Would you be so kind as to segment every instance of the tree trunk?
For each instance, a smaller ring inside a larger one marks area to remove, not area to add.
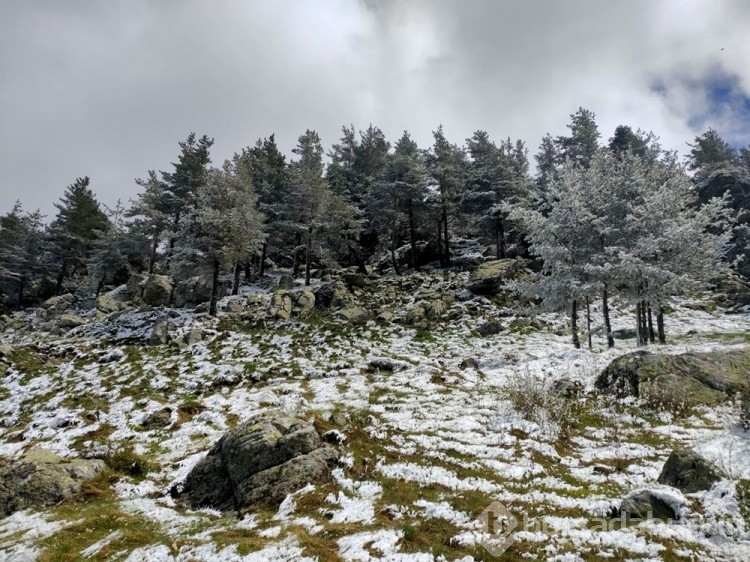
[[[212,284],[210,301],[209,308],[209,314],[215,317],[217,314],[217,307],[218,297],[219,283],[220,265],[218,260],[214,260],[213,267]]]
[[[412,200],[410,198],[408,201],[408,215],[410,236],[410,240],[412,260],[412,267],[415,271],[419,270],[418,260],[417,259],[416,236],[416,231]]]
[[[246,282],[250,282],[251,278],[251,266],[250,261],[246,261],[244,264],[244,278]]]
[[[19,310],[23,307],[24,289],[24,280],[23,278],[19,281],[18,293],[18,297],[17,306]]]
[[[65,273],[67,265],[64,259],[63,260],[62,265],[56,281],[56,294],[59,295],[62,293],[63,283],[65,277]]]
[[[442,210],[443,235],[445,247],[445,267],[450,267],[451,263],[450,250],[449,240],[448,223],[448,218],[447,205],[444,204]]]
[[[158,233],[155,232],[153,236],[150,254],[149,259],[149,264],[148,271],[149,275],[153,274],[155,265],[156,255],[157,250],[158,246]]]
[[[311,278],[310,271],[311,264],[312,244],[312,227],[308,231],[306,243],[305,269],[305,285],[309,287]]]
[[[641,304],[641,333],[644,346],[649,343],[648,331],[647,314],[647,302],[643,301]]]
[[[590,297],[586,296],[586,309],[587,325],[587,329],[588,349],[592,351],[592,344],[591,325],[590,302],[589,298]]]
[[[240,282],[240,277],[242,270],[241,263],[237,262],[234,267],[234,274],[232,290],[232,295],[238,295]]]
[[[99,295],[104,285],[105,281],[106,274],[101,276],[101,278],[97,284],[97,287],[95,293],[95,297],[96,299]]]
[[[657,316],[657,327],[658,337],[659,343],[664,344],[666,343],[666,339],[664,325],[664,317],[662,308],[658,305]]]
[[[578,318],[577,305],[577,301],[573,300],[571,308],[571,319],[572,341],[575,348],[580,349],[580,342],[578,334],[578,329],[577,322]]]
[[[396,275],[400,276],[401,274],[396,257],[395,253],[395,249],[397,242],[397,233],[394,226],[391,240],[390,247],[390,251],[392,263],[392,266]]]
[[[259,278],[263,278],[265,274],[265,265],[267,254],[267,246],[268,246],[267,242],[264,242],[262,248],[262,252],[260,260],[259,271]]]
[[[647,325],[650,344],[655,342],[655,334],[653,325],[652,314],[652,309],[649,301],[647,304]]]
[[[505,243],[505,236],[504,223],[502,218],[498,218],[498,222],[497,231],[498,229],[497,237],[497,241],[498,245],[497,250],[498,259],[503,259],[507,258],[507,251]]]
[[[640,301],[637,301],[636,308],[636,338],[637,346],[640,347],[642,346],[641,323],[641,312],[640,308],[641,304]]]
[[[442,268],[445,264],[444,255],[444,251],[442,239],[442,220],[440,219],[437,223],[437,240],[436,244],[437,244],[439,260]]]
[[[614,348],[614,340],[612,332],[611,325],[608,301],[608,290],[605,284],[603,289],[602,300],[602,307],[608,348]]]

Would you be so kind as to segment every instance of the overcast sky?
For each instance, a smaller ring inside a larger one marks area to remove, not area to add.
[[[525,140],[533,155],[544,133],[565,134],[569,116],[581,106],[594,111],[605,141],[619,123],[656,132],[666,147],[685,152],[687,143],[711,125],[738,146],[750,144],[750,2],[743,0],[586,0],[1,0],[0,5],[0,212],[6,212],[17,198],[28,208],[53,214],[53,203],[78,176],[90,175],[94,191],[106,204],[136,196],[134,180],[152,169],[168,170],[178,151],[177,143],[192,131],[214,137],[213,161],[216,166],[236,151],[274,132],[282,149],[289,152],[306,128],[317,129],[326,147],[339,139],[342,124],[379,126],[393,142],[405,128],[426,148],[439,122],[450,139],[459,144],[476,129],[486,129],[497,141],[508,136]]]

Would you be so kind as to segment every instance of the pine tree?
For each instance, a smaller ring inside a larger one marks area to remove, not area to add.
[[[279,151],[273,134],[267,138],[258,140],[252,148],[243,149],[242,153],[235,157],[238,168],[250,175],[258,201],[258,208],[265,216],[264,230],[265,236],[259,261],[258,276],[264,277],[267,255],[276,256],[290,245],[288,225],[286,219],[290,193],[290,183],[288,179],[286,157]],[[246,267],[246,277],[249,276],[249,267]]]
[[[193,210],[198,191],[205,183],[209,164],[211,163],[209,150],[215,141],[204,135],[197,140],[195,133],[190,133],[185,141],[179,143],[181,151],[177,162],[172,164],[174,171],[170,173],[166,172],[161,172],[164,190],[162,211],[170,217],[172,234],[170,241],[170,251],[174,246],[175,241],[174,235],[180,228],[180,224],[185,215]]]
[[[159,179],[154,171],[149,171],[147,179],[136,179],[136,184],[144,189],[133,203],[126,216],[136,219],[130,223],[129,227],[132,238],[144,238],[147,242],[149,249],[147,272],[152,275],[155,266],[158,246],[168,226],[169,218],[166,204],[165,185]]]
[[[195,266],[210,269],[212,276],[212,284],[209,313],[216,316],[221,271],[249,261],[262,247],[264,236],[262,231],[263,216],[257,209],[257,199],[251,179],[240,172],[237,159],[231,162],[227,160],[221,170],[210,169],[205,182],[196,190],[195,212],[189,215],[182,225],[175,249],[173,269]]]
[[[84,177],[69,186],[59,203],[54,203],[59,212],[49,228],[49,240],[54,262],[58,271],[56,289],[59,294],[62,290],[64,280],[83,273],[94,242],[107,230],[109,222],[89,186],[90,182],[89,177]]]
[[[20,307],[25,302],[25,291],[42,272],[41,256],[43,249],[43,237],[42,216],[39,211],[28,213],[23,211],[20,201],[17,201],[11,211],[0,218],[0,279],[4,288],[11,296],[11,301]]]
[[[571,121],[569,125],[570,135],[557,137],[554,141],[559,152],[559,156],[562,161],[569,159],[586,168],[598,150],[600,134],[595,120],[595,114],[589,110],[580,107],[577,112],[571,115]]]
[[[442,267],[451,266],[450,239],[451,223],[455,220],[457,211],[461,188],[464,182],[465,156],[461,149],[447,140],[444,134],[442,124],[433,133],[434,143],[427,157],[427,164],[428,170],[435,184],[435,204],[437,208],[437,243],[440,253]]]
[[[87,269],[91,285],[97,297],[107,282],[113,279],[116,274],[127,266],[130,253],[138,250],[131,247],[131,239],[128,235],[127,225],[125,223],[125,210],[119,199],[114,208],[110,209],[105,206],[109,221],[106,228],[99,238],[94,241],[91,254],[88,260]]]

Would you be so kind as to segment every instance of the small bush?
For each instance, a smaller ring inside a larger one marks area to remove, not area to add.
[[[138,478],[146,475],[150,471],[150,466],[147,460],[142,456],[134,452],[133,447],[126,447],[110,451],[104,459],[106,464],[112,471]]]
[[[512,407],[523,419],[537,424],[546,432],[556,436],[558,440],[565,441],[569,439],[575,417],[574,412],[574,400],[563,396],[553,391],[552,384],[529,373],[523,373],[515,372],[507,381],[502,390],[505,399],[510,402]]]

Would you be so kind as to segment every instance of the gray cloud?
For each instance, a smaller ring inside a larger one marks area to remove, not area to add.
[[[214,163],[273,131],[284,150],[290,150],[305,128],[316,128],[327,145],[337,141],[342,124],[378,125],[394,140],[406,128],[426,147],[437,124],[444,123],[448,136],[458,143],[481,127],[496,137],[523,138],[533,153],[544,133],[563,134],[569,115],[582,105],[595,111],[605,139],[620,123],[655,131],[667,147],[680,149],[706,126],[729,126],[728,114],[705,115],[705,91],[694,85],[709,76],[729,75],[740,94],[750,94],[750,38],[742,22],[750,21],[750,4],[742,1],[639,0],[623,2],[517,0],[498,2],[491,0],[341,0],[99,1],[9,0],[0,4],[0,211],[6,211],[15,199],[53,214],[52,203],[77,176],[91,175],[93,188],[107,204],[136,195],[134,179],[152,168],[167,169],[177,153],[177,143],[191,131],[215,137]]]

